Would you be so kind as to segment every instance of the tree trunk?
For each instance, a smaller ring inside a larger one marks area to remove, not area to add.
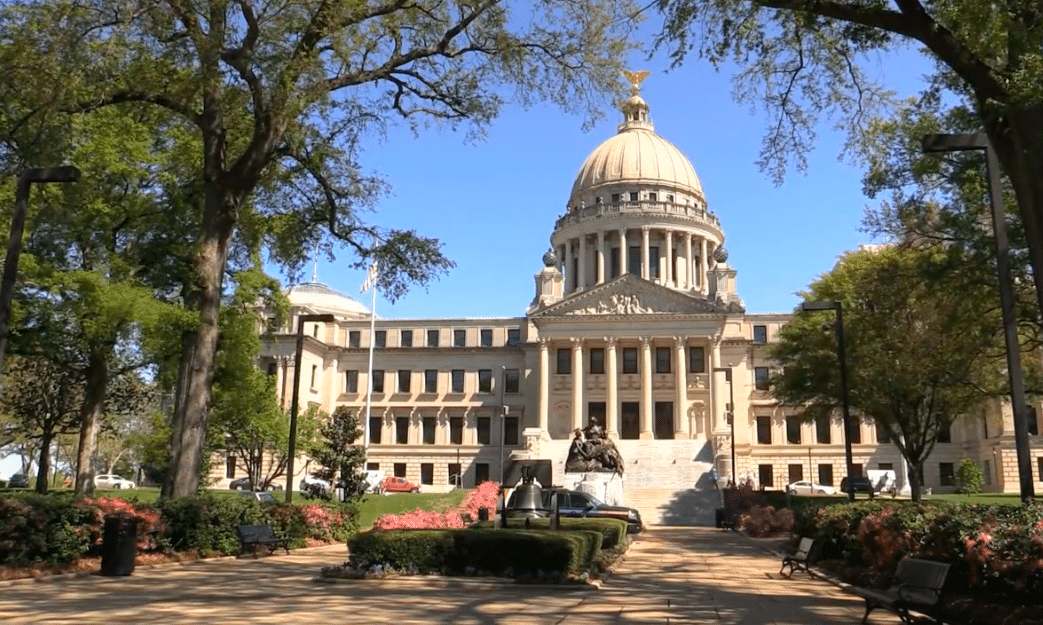
[[[909,476],[908,476],[911,493],[911,500],[918,503],[922,500],[921,477],[923,468],[921,463],[907,459],[909,470]]]
[[[51,444],[54,438],[54,432],[46,428],[41,437],[41,448],[39,454],[39,463],[35,488],[35,492],[42,494],[47,493],[51,464]]]
[[[171,432],[169,444],[171,461],[165,478],[161,488],[161,498],[171,498],[173,483],[173,467],[178,465],[180,453],[180,443],[186,399],[189,392],[190,374],[194,362],[196,331],[187,331],[182,336],[182,346],[175,392],[174,406],[170,419]],[[192,286],[185,286],[186,294],[185,299],[187,309],[196,298],[191,291]]]
[[[219,313],[222,291],[222,283],[229,243],[234,230],[238,213],[239,198],[220,186],[216,180],[208,180],[206,184],[205,213],[194,264],[197,279],[199,322],[193,344],[194,354],[188,373],[187,385],[180,417],[180,433],[174,440],[174,456],[170,472],[172,482],[169,495],[172,499],[195,495],[200,487],[202,461],[205,447],[207,424],[219,332]]]
[[[92,350],[89,356],[85,378],[86,385],[81,412],[81,420],[76,463],[75,493],[81,495],[93,495],[94,489],[92,459],[95,453],[97,437],[103,415],[108,382],[107,355],[100,350]]]

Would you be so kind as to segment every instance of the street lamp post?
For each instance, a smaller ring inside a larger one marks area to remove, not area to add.
[[[1000,176],[1000,163],[985,132],[970,134],[938,134],[928,135],[923,138],[922,149],[924,153],[979,150],[984,151],[986,158],[986,169],[989,182],[991,211],[996,245],[997,267],[1006,350],[1013,416],[1021,498],[1026,503],[1034,500],[1034,487],[1028,437],[1027,408],[1014,309],[1014,296],[1010,268],[1009,247]]]
[[[840,370],[845,452],[846,462],[846,473],[848,477],[848,498],[853,501],[855,497],[853,474],[854,470],[851,437],[851,426],[849,389],[844,342],[842,303],[838,301],[828,301],[824,302],[803,302],[800,307],[805,311],[815,311],[836,310],[836,316],[835,328],[837,339],[837,350]]]
[[[506,428],[506,420],[509,412],[504,399],[506,380],[506,366],[501,366],[501,373],[499,393],[499,400],[501,416],[500,458],[501,466],[501,478],[500,482],[501,488],[506,488],[506,465],[504,457],[505,450]]]
[[[8,331],[10,305],[17,276],[18,261],[20,256],[30,188],[31,183],[74,182],[79,180],[80,172],[75,166],[61,166],[52,168],[37,168],[24,171],[18,177],[16,187],[16,200],[10,230],[9,240],[2,278],[0,282],[0,373],[3,369]]]
[[[290,413],[290,429],[287,464],[287,483],[285,497],[285,503],[292,503],[294,470],[296,450],[297,423],[299,406],[299,390],[301,374],[301,366],[304,337],[304,324],[309,322],[324,323],[331,323],[336,320],[332,314],[307,314],[298,316],[298,322],[294,360],[294,374],[292,390]]]
[[[716,367],[712,371],[725,373],[725,378],[729,387],[729,410],[726,412],[730,422],[731,452],[731,477],[730,482],[733,487],[738,485],[736,461],[735,422],[734,390],[733,379],[733,367]]]

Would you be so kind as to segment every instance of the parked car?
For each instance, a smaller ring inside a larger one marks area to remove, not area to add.
[[[828,495],[836,495],[838,491],[834,487],[815,483],[808,481],[797,481],[788,485],[786,489],[790,494],[807,495],[817,494]]]
[[[95,488],[102,489],[112,489],[116,490],[129,489],[133,489],[136,487],[134,482],[113,474],[104,474],[95,476],[94,481]]]
[[[16,473],[11,476],[7,485],[10,488],[29,488],[29,479],[27,475],[22,473]]]
[[[308,475],[305,475],[300,482],[299,486],[299,490],[304,493],[314,496],[325,496],[332,493],[332,486],[328,481]]]
[[[572,518],[616,518],[627,522],[627,534],[640,533],[643,529],[643,523],[639,511],[633,508],[622,506],[611,506],[602,502],[592,495],[581,491],[553,488],[546,488],[541,490],[541,502],[542,508],[539,512],[540,516],[549,516],[553,511],[553,495],[557,492],[559,513],[561,517]],[[506,505],[507,515],[512,517],[511,510],[514,506],[517,490],[509,497]]]
[[[420,493],[420,485],[410,482],[403,477],[389,476],[381,483],[381,487],[385,493],[396,492],[403,492]]]
[[[231,481],[228,487],[230,490],[243,491],[252,491],[256,490],[253,485],[249,477],[242,477]],[[262,490],[271,491],[276,491],[283,490],[283,487],[279,484],[272,482],[265,488]]]
[[[849,479],[851,480],[853,487],[855,493],[863,492],[868,494],[870,499],[874,498],[876,493],[871,480],[866,476],[855,476],[850,478],[844,477],[841,482],[840,489],[840,493],[847,493]]]
[[[265,491],[241,491],[237,494],[242,497],[259,501],[263,503],[278,503],[275,497],[271,492]]]

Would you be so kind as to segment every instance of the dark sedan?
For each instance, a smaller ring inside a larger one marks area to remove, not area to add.
[[[553,509],[553,501],[552,497],[556,492],[558,496],[558,505],[560,516],[570,518],[615,518],[627,522],[627,534],[639,533],[644,529],[640,514],[636,509],[622,506],[611,506],[602,502],[592,495],[581,491],[549,488],[541,490],[541,510],[535,512],[540,516],[549,516]],[[506,505],[510,517],[514,501],[514,492]]]
[[[13,488],[28,488],[30,483],[27,475],[22,473],[17,473],[12,475],[8,482],[8,487]]]

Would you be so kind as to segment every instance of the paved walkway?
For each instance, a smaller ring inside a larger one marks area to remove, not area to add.
[[[483,625],[704,624],[728,625],[858,623],[863,613],[862,601],[823,581],[798,573],[792,581],[778,576],[780,560],[740,534],[702,528],[654,528],[642,534],[600,590],[569,590],[446,578],[433,578],[317,583],[311,581],[321,566],[339,564],[344,558],[344,546],[314,548],[262,559],[229,559],[178,566],[139,567],[131,577],[78,576],[39,582],[23,582],[0,587],[0,619],[6,623],[138,623],[153,625],[192,623],[280,623],[363,624],[367,623]],[[875,625],[899,621],[880,610],[870,620]]]

